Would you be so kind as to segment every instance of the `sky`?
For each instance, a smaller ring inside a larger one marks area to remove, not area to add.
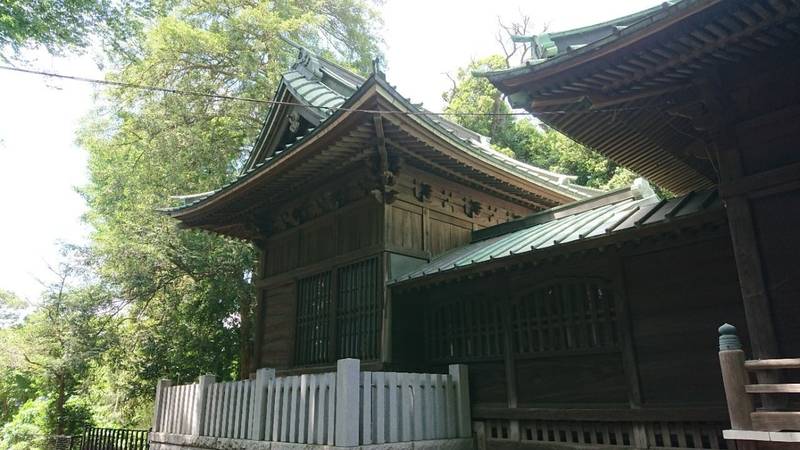
[[[48,267],[58,262],[59,242],[86,243],[90,230],[80,219],[87,208],[75,188],[88,182],[87,154],[76,145],[76,132],[82,119],[91,112],[96,91],[94,86],[78,82],[54,80],[0,70],[0,231],[0,289],[11,290],[32,303],[37,303],[45,284],[53,279]],[[447,76],[474,59],[501,52],[496,40],[499,17],[508,24],[526,14],[532,18],[532,33],[540,32],[545,25],[553,32],[597,23],[657,5],[659,0],[386,0],[381,8],[384,20],[385,70],[389,82],[396,86],[401,94],[435,112],[443,108],[441,94],[452,85]],[[102,78],[102,74],[89,55],[53,57],[41,51],[25,53],[26,63],[17,65],[83,77]],[[270,99],[273,93],[264,93],[264,98]]]

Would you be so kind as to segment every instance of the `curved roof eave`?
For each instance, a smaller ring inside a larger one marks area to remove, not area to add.
[[[614,44],[638,38],[657,31],[671,23],[668,19],[677,19],[700,12],[724,0],[683,0],[666,7],[655,8],[651,15],[645,16],[639,21],[626,28],[606,37],[569,52],[559,54],[549,59],[530,61],[524,65],[508,69],[492,71],[478,73],[487,78],[504,93],[509,94],[515,92],[507,81],[530,75],[542,78],[548,75],[558,73],[597,58],[616,48]],[[505,86],[505,90],[501,88],[501,84]]]
[[[226,196],[233,192],[246,190],[254,181],[262,177],[274,167],[287,158],[267,158],[264,162],[256,164],[234,180],[224,185],[207,196],[196,200],[189,204],[174,208],[164,209],[162,211],[177,219],[187,219],[205,209],[213,208],[222,196]],[[304,136],[290,147],[284,150],[293,153],[300,151],[309,144],[332,129],[339,120],[353,112],[351,109],[360,102],[366,101],[363,94],[375,85],[373,76],[365,81],[355,93],[341,105],[341,109],[337,109],[334,113],[308,134]]]

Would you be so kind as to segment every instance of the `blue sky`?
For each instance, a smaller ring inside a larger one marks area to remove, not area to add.
[[[75,145],[75,133],[81,121],[92,109],[96,88],[89,84],[40,78],[29,75],[0,71],[0,241],[0,288],[13,290],[33,303],[37,301],[42,289],[41,282],[52,280],[47,266],[58,262],[58,241],[77,243],[85,241],[90,230],[80,220],[86,206],[74,189],[87,181],[86,153]],[[662,2],[651,0],[492,0],[387,0],[383,7],[387,79],[403,94],[433,110],[442,109],[441,93],[448,89],[450,82],[445,73],[452,73],[472,59],[499,52],[495,38],[498,16],[508,22],[524,13],[534,19],[536,32],[546,23],[553,32],[604,21],[656,5]],[[41,51],[31,51],[24,55],[28,62],[18,65],[67,74],[101,78],[102,74],[89,55],[54,58]],[[264,94],[264,98],[271,98],[272,92]]]

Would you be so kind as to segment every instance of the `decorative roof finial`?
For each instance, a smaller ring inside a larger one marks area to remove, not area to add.
[[[318,59],[316,55],[301,46],[297,60],[293,66],[293,69],[299,72],[309,80],[320,80],[322,77],[321,67]]]
[[[719,351],[732,350],[742,350],[741,342],[736,334],[736,327],[730,324],[726,323],[720,326],[718,330],[720,334],[719,341]]]
[[[372,60],[372,75],[379,76],[385,79],[385,75],[380,69],[380,58],[381,57],[377,56]]]

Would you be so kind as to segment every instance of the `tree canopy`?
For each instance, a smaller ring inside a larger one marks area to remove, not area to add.
[[[131,49],[129,44],[136,41],[130,37],[141,32],[146,19],[162,9],[163,5],[159,2],[144,0],[129,0],[122,2],[110,0],[4,0],[0,5],[0,58],[14,56],[23,48],[42,46],[54,54],[66,50],[74,50],[90,46],[94,37],[118,53],[123,52],[128,53]]]
[[[635,178],[635,174],[613,163],[601,155],[575,142],[558,132],[527,116],[502,115],[513,112],[502,94],[485,78],[474,75],[478,71],[507,68],[508,59],[500,55],[492,56],[477,60],[458,70],[453,80],[453,87],[442,95],[447,104],[444,112],[453,113],[449,118],[469,129],[489,137],[497,150],[514,156],[518,159],[546,169],[577,176],[577,183],[596,188],[611,189],[628,185]],[[457,113],[491,113],[487,115],[461,115]]]
[[[173,220],[157,210],[170,205],[170,196],[211,190],[236,177],[268,112],[265,104],[117,87],[102,91],[95,112],[85,120],[78,135],[79,144],[89,153],[89,183],[79,188],[89,207],[84,219],[92,226],[89,246],[69,259],[89,275],[76,285],[66,284],[62,290],[50,290],[36,312],[0,335],[9,350],[0,354],[9,364],[0,369],[0,411],[9,428],[0,430],[0,442],[23,442],[35,429],[44,432],[70,432],[73,423],[81,423],[87,410],[97,424],[147,427],[156,380],[166,377],[183,383],[209,372],[223,379],[246,377],[251,370],[252,314],[254,294],[250,279],[255,267],[255,251],[249,244],[199,232],[179,230]],[[298,50],[292,40],[356,70],[366,71],[378,52],[380,19],[372,4],[361,0],[326,0],[259,2],[240,0],[187,0],[168,7],[163,14],[149,18],[144,33],[134,35],[123,46],[105,46],[109,59],[117,64],[108,74],[109,79],[139,85],[154,85],[181,90],[269,100]],[[76,27],[63,36],[33,35],[29,40],[14,38],[20,46],[32,42],[44,45],[85,45],[89,36]],[[88,22],[99,17],[89,10],[84,22],[87,34],[98,27]],[[53,23],[40,25],[50,31]]]

